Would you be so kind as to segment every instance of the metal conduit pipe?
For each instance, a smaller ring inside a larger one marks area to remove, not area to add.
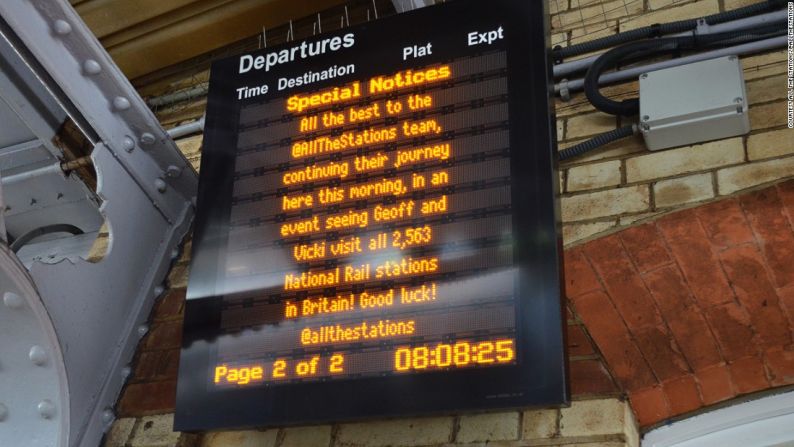
[[[167,106],[181,101],[185,101],[204,95],[208,92],[208,84],[205,83],[198,86],[168,94],[160,96],[154,97],[145,102],[151,107],[156,107]]]
[[[635,78],[643,73],[693,63],[724,56],[734,55],[739,56],[787,46],[787,36],[783,35],[739,45],[719,49],[654,63],[630,68],[605,74],[599,77],[599,85],[605,85],[629,79]],[[561,82],[555,85],[555,93],[560,93],[561,90],[576,91],[581,90],[584,85],[584,79],[577,79]]]
[[[172,139],[176,139],[190,134],[203,132],[205,121],[205,116],[203,116],[197,120],[193,122],[181,125],[168,130],[167,133]]]
[[[694,32],[699,35],[745,30],[786,21],[787,19],[787,12],[783,10],[771,12],[714,25],[708,25],[701,27],[694,31],[672,34],[666,37],[680,37],[690,35]],[[555,78],[561,77],[587,69],[602,54],[598,54],[589,57],[560,64],[553,67],[553,74]]]

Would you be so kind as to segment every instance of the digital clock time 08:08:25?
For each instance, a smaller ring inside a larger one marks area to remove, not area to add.
[[[402,371],[421,370],[431,368],[444,368],[452,366],[461,367],[471,365],[480,365],[500,363],[510,363],[515,359],[514,340],[510,339],[498,339],[493,341],[471,342],[464,341],[446,344],[442,343],[432,347],[425,346],[411,347],[401,347],[396,349],[394,358],[396,371]]]

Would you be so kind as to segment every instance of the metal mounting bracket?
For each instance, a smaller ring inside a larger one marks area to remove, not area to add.
[[[146,332],[146,322],[155,298],[164,292],[163,281],[191,224],[198,176],[138,94],[66,0],[4,0],[0,2],[0,36],[8,45],[19,64],[31,72],[43,101],[55,105],[76,124],[93,146],[91,156],[98,180],[96,195],[102,200],[99,209],[110,231],[108,251],[101,261],[93,263],[71,257],[49,264],[34,261],[28,268],[32,284],[23,287],[24,281],[0,281],[0,298],[7,295],[15,306],[23,297],[28,309],[38,309],[38,330],[22,331],[13,344],[0,340],[0,384],[26,381],[32,361],[38,373],[57,373],[47,381],[63,389],[42,390],[38,405],[26,396],[25,386],[0,390],[0,445],[96,447],[114,418],[113,407],[129,371],[128,366],[138,342]],[[20,327],[34,327],[29,315],[18,312],[18,308],[0,303],[0,333],[13,322]],[[15,278],[26,276],[16,271],[23,264],[5,247],[1,267],[14,266]],[[29,349],[22,358],[19,349],[11,349],[18,344]],[[7,370],[1,366],[17,364],[26,367]],[[36,364],[42,353],[47,360],[41,365]],[[35,224],[42,226],[59,222],[42,221]],[[48,344],[41,337],[52,335]],[[63,244],[76,243],[66,237]],[[59,218],[56,214],[42,220]]]

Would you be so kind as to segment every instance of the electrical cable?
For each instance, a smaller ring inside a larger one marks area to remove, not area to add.
[[[627,31],[597,39],[565,47],[555,47],[552,51],[553,58],[557,64],[570,57],[600,50],[636,40],[659,37],[668,34],[684,32],[694,30],[698,25],[698,18],[652,25]],[[787,3],[783,0],[767,0],[767,1],[749,5],[744,7],[707,16],[703,18],[707,25],[713,25],[752,16],[782,8]]]
[[[632,124],[597,135],[590,139],[560,151],[559,152],[559,159],[562,161],[585,154],[609,143],[637,134],[639,130],[636,124]]]
[[[686,36],[648,39],[629,43],[609,50],[596,60],[587,71],[584,82],[584,90],[589,101],[596,109],[609,114],[621,116],[633,116],[639,114],[639,98],[630,98],[618,102],[605,97],[600,91],[598,81],[604,71],[617,65],[627,59],[634,59],[676,51],[699,49],[715,45],[724,45],[767,37],[785,31],[781,27],[760,27],[750,32],[744,31],[738,31],[698,36]]]

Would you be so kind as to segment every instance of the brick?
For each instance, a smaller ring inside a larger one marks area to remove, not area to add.
[[[528,440],[535,439],[546,439],[558,436],[559,410],[553,409],[544,409],[538,410],[525,411],[523,414],[522,429],[522,439]]]
[[[132,381],[135,382],[176,379],[179,359],[179,349],[173,349],[169,350],[147,351],[141,352],[135,366],[135,370]]]
[[[560,33],[556,33],[551,36],[551,43],[552,47],[559,45],[560,46],[567,46],[569,34],[568,32],[564,32]],[[554,2],[551,2],[550,5],[554,4]]]
[[[660,181],[653,186],[656,207],[661,208],[668,207],[707,200],[715,196],[712,177],[711,173],[707,173]]]
[[[628,389],[637,389],[647,387],[657,382],[639,349],[631,338],[623,322],[607,296],[602,292],[591,292],[575,299],[575,308],[585,323],[591,335],[610,366],[615,378]]]
[[[639,272],[645,272],[659,268],[672,262],[672,258],[670,257],[659,232],[654,224],[648,223],[627,229],[619,233],[620,238],[631,259],[636,266]]]
[[[154,321],[161,321],[178,318],[181,316],[184,302],[185,302],[186,289],[170,289],[159,299],[155,305],[154,317]]]
[[[628,226],[637,223],[649,220],[662,214],[661,212],[652,212],[650,213],[644,213],[636,214],[628,216],[621,216],[619,220],[619,225],[624,226]]]
[[[601,289],[601,285],[593,269],[580,248],[566,250],[564,254],[564,263],[565,285],[566,296],[570,298],[578,296],[588,292]]]
[[[778,195],[788,216],[789,222],[794,229],[794,180],[790,180],[784,182],[778,183],[776,187],[778,191]]]
[[[341,424],[338,429],[335,447],[356,447],[364,445],[368,447],[410,447],[420,445],[429,445],[449,442],[452,435],[453,417],[436,417],[434,418],[418,418],[359,423]]]
[[[721,361],[721,357],[715,340],[703,315],[700,310],[695,304],[686,284],[678,271],[675,267],[665,267],[644,275],[644,279],[681,351],[688,364],[694,369],[702,368]]]
[[[641,12],[643,5],[639,2],[627,2],[624,0],[609,0],[596,2],[591,5],[586,5],[575,2],[573,6],[583,5],[579,8],[573,9],[552,18],[552,27],[557,29],[562,28],[592,24],[603,25],[604,21],[617,18],[624,17]]]
[[[188,278],[189,272],[189,264],[185,263],[180,263],[173,266],[167,280],[169,288],[176,289],[183,289],[187,287]]]
[[[752,160],[760,160],[794,154],[794,138],[791,134],[791,129],[782,129],[751,135],[747,139],[747,156]]]
[[[643,152],[647,150],[641,137],[635,136],[613,142],[587,154],[579,156],[571,160],[563,163],[584,163],[613,158],[626,156],[632,154]],[[558,148],[561,150],[579,143],[586,139],[569,141],[559,144]]]
[[[142,352],[139,357],[135,365],[134,373],[132,379],[134,381],[142,381],[151,380],[156,374],[164,351],[153,351],[151,352]]]
[[[615,398],[591,400],[574,401],[569,408],[561,408],[560,413],[560,433],[562,437],[592,436],[622,434],[627,423],[626,414],[626,404]]]
[[[591,343],[582,326],[578,325],[567,325],[567,336],[568,354],[570,357],[583,356],[593,355],[595,352]]]
[[[765,351],[765,363],[770,373],[771,385],[778,386],[794,384],[794,352],[791,348],[785,349],[778,347]]]
[[[201,148],[203,140],[203,134],[177,140],[175,142],[180,151],[188,158],[198,156],[201,152]]]
[[[563,239],[565,247],[575,243],[582,241],[604,232],[616,226],[616,222],[613,220],[610,221],[600,222],[565,224],[563,226]]]
[[[663,420],[671,415],[666,398],[665,394],[661,386],[654,386],[633,392],[629,392],[629,397],[631,404],[640,426],[647,426]]]
[[[460,417],[459,428],[456,437],[456,442],[465,443],[510,440],[517,440],[519,436],[519,412],[508,412],[506,413],[494,413],[474,415],[464,415]]]
[[[780,299],[780,303],[781,307],[785,310],[789,318],[790,324],[793,329],[794,327],[794,285],[784,288],[780,288],[776,290],[777,295]]]
[[[757,4],[756,0],[723,0],[724,4],[725,10],[728,11],[753,4]]]
[[[161,349],[178,348],[181,346],[182,332],[182,321],[167,321],[153,324],[151,329],[147,335],[145,345],[149,349]]]
[[[727,275],[741,304],[748,310],[755,331],[759,333],[762,343],[767,347],[787,345],[791,342],[788,322],[779,303],[776,292],[764,267],[762,258],[760,253],[754,245],[745,245],[726,250],[721,255],[721,260]]]
[[[85,260],[91,263],[97,263],[101,261],[107,253],[109,246],[110,240],[109,236],[100,234],[94,241],[90,249],[88,254],[86,255]]]
[[[575,360],[570,362],[569,366],[571,391],[573,395],[578,397],[585,396],[595,396],[618,392],[618,390],[604,364],[598,360]]]
[[[746,89],[748,101],[752,105],[786,98],[786,75],[779,75],[757,80],[746,83]]]
[[[787,125],[787,108],[785,100],[776,102],[760,105],[751,105],[749,110],[751,127],[752,130],[758,130]]]
[[[721,363],[696,371],[695,373],[700,389],[703,402],[705,405],[709,405],[733,398],[735,395],[731,378],[727,366]]]
[[[673,341],[671,336],[664,325],[659,325],[654,327],[645,327],[632,331],[637,345],[640,349],[656,376],[661,380],[667,380],[671,378],[676,377],[687,371],[687,364],[680,352],[678,348]]]
[[[694,210],[707,234],[712,244],[722,249],[738,245],[755,242],[752,231],[737,200],[723,200],[699,207]]]
[[[272,429],[263,431],[236,431],[214,432],[205,434],[200,447],[275,447],[277,443],[278,429]]]
[[[704,0],[699,2],[689,3],[681,6],[662,9],[649,13],[643,14],[637,17],[620,20],[620,31],[623,32],[633,29],[639,28],[657,23],[662,23],[680,20],[697,18],[720,12],[718,0]]]
[[[140,416],[171,412],[174,412],[176,391],[176,380],[166,381],[136,384],[136,383],[130,384],[126,387],[118,404],[119,415],[124,417],[129,416]]]
[[[578,26],[571,29],[570,45],[579,44],[583,42],[609,36],[617,33],[618,25],[617,20],[611,19],[597,21],[586,21],[583,26]],[[576,56],[577,59],[586,57],[598,53],[596,52],[587,52]],[[609,97],[613,97],[608,91],[607,87],[601,90]],[[583,24],[580,20],[579,24]]]
[[[746,81],[766,77],[773,75],[786,73],[786,52],[784,48],[773,52],[745,57],[740,58],[744,72],[744,77]],[[755,1],[753,0],[741,0],[744,1]]]
[[[568,170],[568,191],[572,192],[577,191],[602,188],[619,185],[621,181],[621,164],[619,160],[613,160],[604,162],[588,164],[573,167]]]
[[[328,425],[322,426],[294,427],[288,428],[284,430],[284,436],[282,441],[278,447],[328,447],[331,441],[332,426]]]
[[[743,165],[722,169],[717,172],[717,176],[718,190],[720,195],[727,195],[745,189],[771,182],[794,175],[794,157],[749,163]]]
[[[739,394],[750,393],[768,388],[770,385],[767,379],[763,363],[760,358],[753,356],[749,356],[737,360],[729,364],[729,369],[735,388]]]
[[[699,222],[694,211],[688,210],[675,213],[661,218],[657,221],[657,225],[666,241],[674,257],[679,264],[690,289],[700,305],[704,309],[714,305],[733,301],[734,296],[723,273],[720,268],[717,257],[712,251],[705,232]]]
[[[697,409],[702,406],[697,385],[692,375],[685,375],[663,383],[663,387],[672,415],[680,415]]]
[[[122,418],[114,421],[112,426],[105,437],[104,447],[126,447],[128,441],[131,436],[133,430],[136,422],[136,418]]]
[[[596,192],[580,194],[562,198],[562,217],[564,222],[572,222],[578,220],[596,219],[597,218],[647,210],[650,204],[649,189],[647,184]]]
[[[560,119],[559,118],[556,122],[556,135],[557,141],[561,141],[565,140],[565,121]]]
[[[742,207],[745,211],[751,226],[761,245],[766,263],[771,270],[777,287],[784,287],[790,284],[794,284],[794,263],[791,262],[794,257],[794,232],[776,188],[769,188],[743,196],[740,200]]]
[[[617,124],[615,117],[601,112],[575,116],[567,119],[566,124],[566,138],[573,139],[592,136],[615,129]]]
[[[138,423],[130,443],[130,447],[175,447],[179,441],[181,433],[173,431],[173,414],[165,414],[142,418]]]
[[[735,360],[743,356],[752,355],[755,349],[751,341],[754,335],[750,323],[750,318],[745,309],[735,303],[731,302],[718,306],[706,310],[706,318],[714,332],[724,358],[729,361]]]
[[[584,251],[602,280],[616,308],[626,323],[630,330],[635,331],[642,328],[651,327],[662,324],[662,320],[654,302],[624,248],[618,235],[612,235],[591,242],[584,246]]]
[[[718,167],[740,163],[744,161],[744,148],[741,136],[729,139],[715,141],[699,145],[691,146],[651,153],[630,158],[626,160],[626,176],[629,183],[645,181],[711,169]]]

